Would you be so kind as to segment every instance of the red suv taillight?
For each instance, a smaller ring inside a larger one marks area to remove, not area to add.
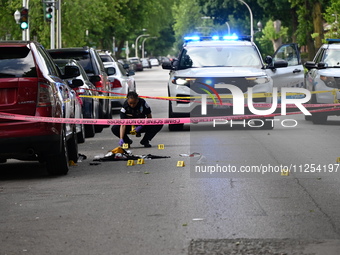
[[[119,80],[115,79],[112,83],[110,80],[110,85],[111,89],[118,88],[122,87],[121,82]]]
[[[37,105],[38,107],[42,107],[51,106],[54,100],[53,99],[53,91],[50,85],[43,83],[40,82],[38,86],[38,101]]]

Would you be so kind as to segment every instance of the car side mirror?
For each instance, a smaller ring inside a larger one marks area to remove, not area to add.
[[[70,85],[69,86],[73,89],[84,85],[84,84],[83,80],[79,79],[73,79]]]
[[[273,61],[273,58],[270,56],[266,56],[264,60],[264,61],[267,65],[271,65]]]
[[[162,64],[162,69],[172,70],[173,69],[171,63],[169,62],[165,62],[163,63]]]
[[[64,75],[62,75],[62,78],[65,79],[73,78],[79,76],[80,76],[80,71],[78,67],[76,66],[65,66],[64,71]]]
[[[309,70],[314,69],[312,68],[316,68],[316,63],[312,61],[306,61],[306,63],[304,65],[305,68]]]
[[[288,62],[284,60],[275,60],[273,66],[275,68],[281,68],[286,67],[288,66]]]
[[[101,81],[101,77],[96,75],[92,76],[90,76],[89,79],[91,82],[91,83],[95,84],[94,83]]]
[[[327,65],[327,64],[323,62],[319,62],[317,65],[317,68],[320,69],[326,69]]]

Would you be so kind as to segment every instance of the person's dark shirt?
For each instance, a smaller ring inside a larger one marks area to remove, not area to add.
[[[136,118],[145,118],[151,113],[151,109],[145,100],[141,98],[139,98],[139,102],[137,104],[134,108],[131,108],[128,104],[126,100],[123,105],[123,106],[120,111],[120,117],[121,119]]]

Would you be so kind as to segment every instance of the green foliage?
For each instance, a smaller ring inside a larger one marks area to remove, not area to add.
[[[298,16],[298,21],[299,25],[296,31],[297,39],[297,40],[300,45],[306,45],[307,43],[308,37],[309,35],[310,37],[313,32],[313,20],[311,19],[312,13],[312,4],[313,0],[306,0],[308,1],[302,0],[290,0],[292,7],[297,7],[297,11],[296,12]]]
[[[266,24],[262,31],[261,36],[257,40],[260,46],[261,50],[261,52],[265,55],[270,55],[273,53],[274,47],[274,42],[280,38],[281,38],[284,43],[287,39],[288,35],[288,28],[283,26],[281,26],[280,32],[276,32],[274,27],[274,23],[272,20],[268,20]]]
[[[340,28],[339,24],[340,18],[340,2],[337,0],[331,0],[330,3],[326,9],[326,11],[324,15],[324,18],[328,25],[327,29],[328,29],[327,33],[325,33],[325,38],[330,38],[339,39],[340,37]]]
[[[174,4],[172,10],[175,22],[173,26],[175,33],[175,38],[177,43],[175,48],[179,49],[183,43],[183,38],[185,35],[197,32],[196,27],[200,26],[202,21],[201,17],[204,16],[200,11],[200,7],[197,5],[196,0],[180,0]]]
[[[62,0],[61,4],[62,26],[62,47],[74,47],[78,46],[89,45],[97,48],[112,49],[113,37],[116,37],[116,45],[123,45],[127,39],[132,43],[142,32],[145,27],[151,36],[159,36],[162,31],[166,31],[173,22],[171,8],[173,3],[166,0],[114,0]],[[34,39],[40,42],[48,49],[50,45],[50,24],[44,20],[43,12],[43,5],[41,0],[29,0],[29,17],[30,39]],[[2,1],[0,7],[0,38],[3,40],[21,40],[22,36],[21,28],[15,22],[13,15],[16,10],[21,8],[22,1],[16,0],[11,0],[7,1]],[[167,33],[166,42],[161,42],[163,52],[172,47],[173,41],[171,37],[174,33]]]
[[[162,0],[62,0],[62,47],[68,47],[88,45],[98,48],[111,50],[114,36],[119,56],[127,40],[131,48],[138,36],[145,33],[158,38],[146,40],[146,51],[153,55],[165,55],[176,51],[183,43],[182,39],[184,35],[192,33],[209,34],[215,33],[226,34],[227,30],[227,21],[232,33],[243,34],[249,34],[250,26],[250,17],[248,8],[238,0],[178,0],[172,1]],[[300,45],[308,45],[309,49],[313,48],[313,40],[323,38],[322,34],[315,30],[315,16],[314,9],[315,3],[321,3],[323,17],[332,29],[325,37],[335,37],[340,38],[339,27],[334,15],[340,13],[340,2],[336,0],[279,0],[275,1],[261,0],[245,0],[253,12],[254,31],[259,20],[266,25],[261,33],[255,33],[255,39],[266,51],[271,47],[272,41],[279,37],[283,37],[283,42],[296,40]],[[16,10],[20,10],[23,0],[1,0],[0,5],[0,40],[7,40],[11,39],[20,40],[23,32],[15,22],[13,15]],[[45,21],[43,15],[43,5],[41,0],[29,0],[29,18],[30,38],[39,41],[48,49],[50,45],[50,24]],[[282,30],[277,35],[274,30],[270,28],[268,21],[277,19],[282,21]],[[202,19],[203,15],[211,19]],[[134,49],[130,49],[131,54]]]
[[[3,1],[1,5],[0,6],[0,39],[3,40],[21,40],[21,30],[18,23],[17,25],[14,19],[14,14],[16,10],[20,10],[22,5],[18,2],[10,1]]]

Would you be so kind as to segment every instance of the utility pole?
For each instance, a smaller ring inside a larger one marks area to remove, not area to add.
[[[247,9],[248,8],[250,15],[250,30],[251,42],[253,42],[254,31],[253,28],[253,16],[252,11],[248,4],[242,0],[237,0],[239,1],[245,5],[246,5]]]
[[[54,16],[55,12],[55,8],[53,4],[50,8],[52,8],[53,12],[52,12],[53,14],[51,18],[50,29],[50,49],[55,49],[55,14]]]
[[[25,40],[29,41],[30,39],[29,24],[27,28],[22,30],[22,40],[27,41]],[[29,10],[29,0],[23,0],[23,8],[27,8],[25,9]]]
[[[135,44],[135,57],[139,58],[138,57],[138,42],[139,38],[143,37],[147,36],[145,37],[151,36],[148,34],[141,34],[143,35],[139,35],[136,39]]]
[[[61,31],[61,0],[57,0],[59,1],[56,1],[55,6],[56,4],[57,16],[57,28],[56,33],[57,31],[57,38],[56,43],[57,43],[56,47],[58,48],[62,48],[62,44]]]
[[[44,15],[44,19],[45,21],[50,23],[50,47],[51,49],[55,49],[57,44],[57,49],[62,47],[61,42],[62,44],[61,35],[61,0],[56,1],[52,0],[44,0],[43,3]]]

